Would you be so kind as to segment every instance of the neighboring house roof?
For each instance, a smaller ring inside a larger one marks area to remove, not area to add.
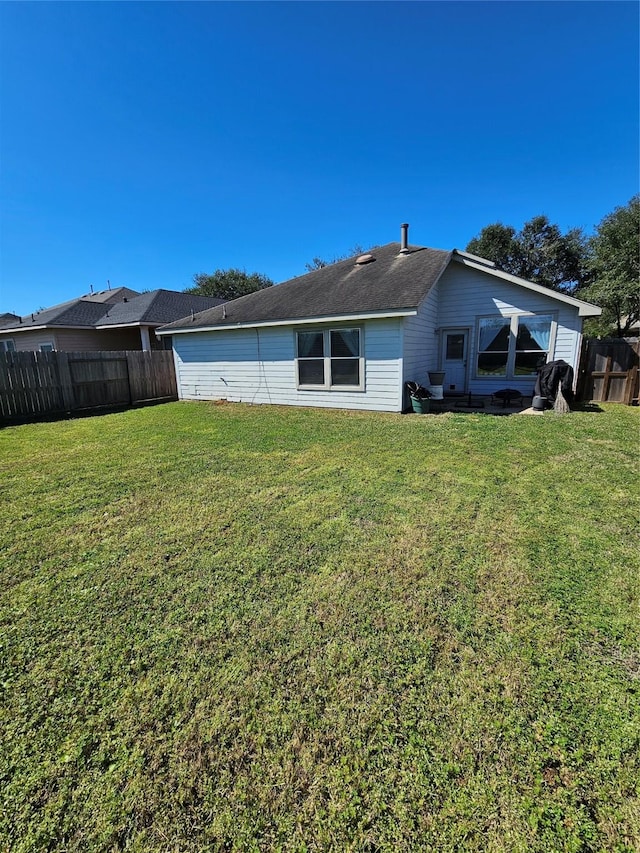
[[[129,288],[120,287],[109,290],[89,294],[19,317],[12,315],[14,320],[4,321],[0,324],[0,330],[4,331],[10,328],[15,331],[23,331],[29,329],[54,326],[92,326],[108,310],[109,304],[127,298],[139,297],[139,293]]]
[[[0,328],[6,324],[19,320],[19,316],[9,312],[5,312],[0,314]]]
[[[185,317],[161,328],[159,334],[260,325],[269,325],[326,319],[409,314],[415,313],[418,307],[452,260],[576,307],[581,316],[597,315],[601,310],[578,299],[499,271],[492,262],[464,252],[441,250],[409,245],[404,253],[399,242],[394,242],[370,250],[368,255],[337,262],[277,285],[260,290],[191,317]]]
[[[141,294],[128,288],[117,288],[113,290],[83,296],[25,316],[3,315],[0,324],[0,332],[21,332],[35,329],[76,327],[102,329],[115,326],[160,325],[192,312],[199,312],[225,302],[218,298],[197,296],[185,293],[160,289]]]
[[[182,317],[188,314],[193,310],[194,314],[221,304],[226,301],[220,298],[206,297],[180,292],[158,289],[141,295],[133,299],[121,302],[109,307],[107,313],[96,323],[97,327],[138,324],[150,325],[167,323],[178,317]]]

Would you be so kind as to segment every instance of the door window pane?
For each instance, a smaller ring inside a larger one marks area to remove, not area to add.
[[[464,357],[464,341],[465,337],[464,334],[447,334],[446,339],[446,360],[462,360]]]

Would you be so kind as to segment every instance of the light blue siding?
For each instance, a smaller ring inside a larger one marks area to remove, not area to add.
[[[365,375],[364,391],[298,390],[296,386],[295,331],[322,326],[285,326],[192,333],[173,336],[179,394],[184,399],[222,399],[239,402],[393,411],[401,411],[402,368],[401,319],[387,319],[327,325],[328,329],[342,325],[363,328]]]
[[[438,341],[436,330],[438,323],[438,294],[439,286],[437,283],[427,295],[419,307],[417,316],[404,318],[403,351],[403,375],[404,381],[415,381],[423,385],[428,385],[427,371],[436,369],[438,360]]]
[[[576,370],[580,351],[582,321],[576,308],[551,297],[527,289],[495,277],[490,274],[468,268],[456,262],[452,262],[439,281],[438,294],[438,329],[468,327],[470,331],[468,370],[469,390],[477,394],[489,394],[507,385],[532,394],[536,378],[475,377],[477,351],[477,317],[498,315],[509,316],[532,313],[554,315],[557,324],[553,349],[549,356],[549,360],[563,359]]]
[[[477,343],[477,322],[479,317],[501,315],[510,317],[523,314],[552,314],[555,320],[550,360],[562,358],[576,369],[580,350],[582,321],[574,306],[453,261],[419,307],[416,316],[321,324],[270,327],[175,334],[173,339],[179,394],[181,398],[238,401],[242,402],[388,411],[402,411],[404,383],[409,379],[427,385],[429,370],[441,369],[441,343],[443,329],[467,329],[469,334],[467,368],[469,390],[476,394],[489,394],[508,385],[528,394],[533,392],[535,378],[476,377]],[[295,332],[306,329],[334,328],[341,325],[361,328],[363,333],[365,383],[363,391],[298,390],[296,382]]]

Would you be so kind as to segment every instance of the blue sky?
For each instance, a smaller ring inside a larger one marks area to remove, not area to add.
[[[267,274],[277,282],[303,273],[307,261],[399,239],[400,222],[410,222],[410,242],[441,248],[461,248],[487,224],[499,221],[517,226],[541,212],[564,228],[594,225],[638,191],[638,4],[629,2],[464,2],[18,3],[0,4],[0,194],[0,310],[24,313],[106,286],[185,289],[195,273],[234,266]]]

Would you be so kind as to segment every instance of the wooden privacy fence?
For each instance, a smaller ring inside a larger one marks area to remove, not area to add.
[[[600,402],[620,402],[631,406],[638,398],[640,341],[638,339],[614,338],[597,340],[584,340],[579,373],[578,396],[581,400]]]
[[[172,351],[115,351],[111,352],[16,352],[0,353],[0,416],[3,420],[22,419],[106,407],[115,407],[155,400],[177,400],[177,389]]]

